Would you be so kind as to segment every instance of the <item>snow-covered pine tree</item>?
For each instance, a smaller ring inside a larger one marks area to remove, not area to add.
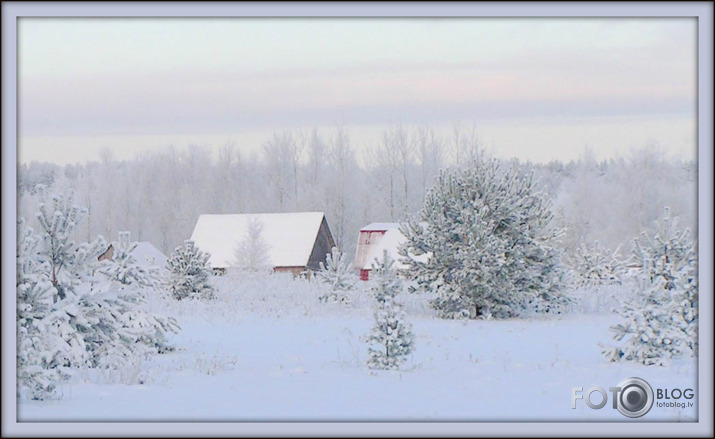
[[[212,275],[212,269],[208,264],[209,254],[202,251],[197,247],[193,241],[187,240],[181,246],[177,247],[167,261],[167,265],[168,277],[166,283],[167,288],[171,294],[175,299],[180,300],[187,298],[206,299],[210,299],[214,297],[214,289],[210,282]]]
[[[269,273],[272,267],[268,255],[269,247],[263,237],[263,224],[258,220],[254,218],[249,220],[247,233],[241,241],[237,242],[234,251],[235,265],[241,271],[253,274],[264,274]]]
[[[70,316],[69,324],[81,335],[89,355],[87,362],[90,367],[117,369],[123,366],[128,358],[155,353],[161,353],[173,350],[167,340],[166,333],[175,331],[179,328],[174,319],[161,317],[143,310],[141,306],[144,302],[144,296],[137,286],[124,285],[116,281],[98,283],[91,294],[84,294],[61,310]]]
[[[18,321],[33,325],[25,327],[29,340],[28,351],[21,354],[25,358],[20,362],[29,370],[47,369],[46,374],[56,377],[68,376],[54,368],[86,366],[92,353],[87,350],[83,335],[72,324],[73,303],[77,301],[86,276],[92,271],[91,262],[96,262],[96,256],[105,245],[104,240],[100,237],[91,243],[76,244],[71,238],[73,231],[86,218],[87,210],[74,204],[73,191],[64,195],[54,194],[49,201],[45,186],[39,185],[37,191],[40,196],[37,217],[40,227],[39,234],[35,235],[29,228],[22,232],[23,240],[18,240],[18,261],[27,267],[32,266],[32,270],[24,270],[26,278],[18,287]],[[52,393],[34,392],[34,398],[49,397]],[[25,373],[20,369],[19,375]]]
[[[435,292],[437,296],[432,304],[442,318],[483,317],[505,318],[519,315],[529,303],[539,302],[541,310],[548,312],[552,306],[564,304],[568,299],[561,293],[564,275],[559,251],[553,246],[561,232],[551,227],[552,214],[549,199],[534,186],[532,173],[522,176],[515,167],[503,171],[496,160],[478,156],[465,169],[443,170],[426,196],[420,215],[420,222],[411,221],[399,229],[408,239],[399,251],[407,267],[404,271],[409,278],[417,282],[419,288]],[[430,255],[426,261],[420,255]]]
[[[699,348],[698,341],[699,300],[698,295],[698,274],[697,261],[683,266],[676,277],[674,284],[675,288],[674,300],[678,311],[681,315],[680,329],[684,336],[683,342],[694,356],[698,355]],[[693,258],[697,259],[695,248],[693,254]]]
[[[71,204],[71,197],[57,196],[53,198],[54,212],[50,212],[45,201],[40,204],[40,235],[35,235],[22,221],[18,224],[17,277],[18,311],[18,393],[34,399],[44,399],[55,396],[55,390],[59,381],[67,376],[71,367],[123,367],[120,359],[169,349],[164,332],[177,329],[173,319],[165,319],[146,312],[136,305],[141,298],[134,288],[116,288],[115,283],[104,278],[96,280],[97,257],[106,246],[101,239],[91,243],[76,244],[69,239],[72,228],[80,223],[82,209]]]
[[[319,262],[320,270],[315,273],[316,278],[327,288],[326,293],[320,296],[319,300],[323,302],[332,301],[342,301],[346,300],[343,293],[353,289],[358,280],[356,273],[354,272],[352,264],[346,261],[346,254],[341,252],[337,247],[333,247],[330,252],[326,256],[326,263]]]
[[[393,261],[385,250],[382,260],[373,264],[373,269],[375,284],[371,290],[376,300],[376,308],[374,312],[375,325],[366,339],[370,345],[368,352],[367,364],[370,369],[399,369],[409,355],[414,349],[414,337],[410,323],[405,321],[405,314],[400,303],[396,299],[397,295],[403,290],[402,280],[397,276]]]
[[[112,243],[114,248],[113,260],[104,262],[99,270],[110,279],[114,280],[126,285],[131,285],[148,287],[152,287],[158,285],[158,274],[156,270],[144,268],[137,261],[132,252],[137,247],[138,242],[130,242],[130,232],[126,231],[118,232],[118,242]]]
[[[697,272],[697,253],[694,240],[691,239],[689,230],[679,231],[677,218],[671,218],[667,208],[663,221],[657,221],[655,234],[642,233],[641,239],[634,239],[634,259],[642,265],[642,289],[635,299],[624,304],[622,308],[616,310],[623,318],[622,322],[610,328],[615,332],[614,338],[621,345],[604,349],[603,353],[612,361],[628,360],[650,365],[664,365],[669,359],[685,355],[697,355],[698,297]]]
[[[87,210],[74,204],[74,193],[70,192],[64,196],[55,195],[48,201],[46,189],[43,185],[38,185],[37,191],[40,195],[40,201],[38,207],[37,219],[41,229],[39,235],[43,242],[43,251],[38,254],[42,262],[49,264],[49,279],[57,292],[53,300],[64,299],[77,282],[77,268],[83,266],[83,260],[78,260],[77,248],[71,236],[76,227],[83,221],[87,214]],[[100,244],[96,240],[95,244]]]
[[[600,248],[598,240],[590,247],[584,244],[577,249],[574,257],[570,260],[575,279],[575,283],[577,287],[596,287],[604,285],[616,285],[621,284],[623,275],[625,274],[625,265],[618,255],[619,247],[613,252],[605,248]]]
[[[17,360],[18,396],[22,395],[34,399],[46,399],[56,396],[57,383],[66,377],[59,369],[47,367],[48,360],[55,356],[58,343],[53,343],[42,322],[49,312],[57,292],[55,288],[43,273],[44,268],[38,258],[40,239],[25,223],[24,219],[19,219],[17,231],[17,272],[16,276],[17,292]]]

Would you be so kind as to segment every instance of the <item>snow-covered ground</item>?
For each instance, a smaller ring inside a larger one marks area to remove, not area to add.
[[[612,341],[608,328],[618,317],[607,313],[573,313],[565,316],[502,321],[454,321],[435,319],[424,295],[403,295],[402,299],[415,332],[415,350],[402,371],[370,371],[365,365],[367,346],[362,339],[372,326],[371,299],[363,290],[352,293],[350,303],[319,303],[315,284],[274,275],[269,281],[228,276],[217,278],[218,296],[213,302],[175,301],[156,296],[147,305],[157,311],[175,316],[183,330],[171,336],[177,351],[141,360],[119,371],[84,371],[62,386],[60,401],[22,401],[18,403],[18,421],[480,421],[633,421],[611,408],[611,401],[601,410],[592,410],[581,399],[572,410],[572,387],[614,387],[625,377],[642,377],[654,388],[697,388],[696,359],[679,360],[668,367],[645,366],[629,363],[607,363],[597,344]],[[697,394],[691,409],[653,407],[648,414],[636,421],[697,421]],[[592,402],[601,401],[594,393]]]

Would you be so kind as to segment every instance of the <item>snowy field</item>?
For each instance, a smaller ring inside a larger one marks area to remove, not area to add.
[[[697,388],[696,359],[680,360],[669,367],[644,366],[631,363],[607,363],[597,344],[612,341],[608,328],[618,317],[607,312],[574,312],[564,316],[501,321],[485,320],[455,321],[435,318],[425,295],[405,295],[401,297],[415,333],[415,349],[402,371],[372,371],[366,367],[367,345],[362,339],[372,325],[372,299],[362,290],[350,293],[351,303],[319,303],[316,284],[277,275],[267,280],[239,280],[230,276],[214,278],[218,288],[217,299],[209,302],[177,301],[156,296],[147,304],[155,311],[176,317],[183,330],[170,336],[177,351],[144,359],[115,372],[81,371],[61,386],[61,399],[53,401],[18,401],[18,421],[532,421],[693,421],[697,420],[697,397],[692,408],[654,408],[641,419],[630,420],[607,404],[602,410],[592,410],[580,400],[576,409],[571,409],[571,387],[610,387],[631,376],[642,377],[654,388]],[[594,393],[594,404],[601,398]]]

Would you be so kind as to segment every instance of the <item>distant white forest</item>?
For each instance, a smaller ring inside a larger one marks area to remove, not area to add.
[[[151,242],[167,254],[190,236],[200,214],[209,213],[243,213],[323,211],[338,246],[353,259],[359,229],[370,222],[396,222],[414,218],[440,169],[466,165],[483,148],[476,129],[455,129],[451,136],[441,136],[431,129],[394,126],[385,130],[380,143],[372,146],[352,144],[347,129],[338,129],[335,135],[326,136],[318,132],[281,131],[266,140],[258,152],[245,153],[240,145],[226,144],[215,155],[206,147],[190,146],[183,149],[170,147],[125,161],[114,160],[110,150],[103,150],[101,161],[65,166],[35,162],[18,166],[18,217],[26,218],[30,227],[36,228],[37,184],[47,185],[50,192],[62,193],[70,188],[76,190],[76,202],[88,208],[89,216],[76,232],[75,240],[90,241],[100,234],[109,240],[116,239],[119,231],[130,231],[132,240]],[[613,250],[620,245],[627,256],[632,241],[641,231],[651,229],[666,207],[697,237],[697,162],[670,159],[655,145],[634,149],[628,156],[599,162],[592,151],[585,149],[578,161],[535,164],[514,159],[505,162],[516,165],[526,173],[533,171],[538,185],[552,200],[556,227],[566,229],[560,244],[570,256],[582,245],[596,241]],[[363,161],[357,159],[357,148],[368,151]]]

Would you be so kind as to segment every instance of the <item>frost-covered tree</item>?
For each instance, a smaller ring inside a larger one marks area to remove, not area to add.
[[[48,314],[57,290],[42,272],[44,268],[38,259],[40,240],[22,219],[18,221],[17,236],[17,273],[16,277],[17,289],[17,364],[18,394],[25,394],[32,399],[43,399],[55,396],[57,383],[66,376],[57,369],[47,368],[47,352],[54,356],[51,351],[53,347],[43,327],[42,321]]]
[[[400,303],[396,299],[397,295],[403,290],[402,280],[397,276],[393,261],[385,251],[382,260],[373,264],[373,271],[375,284],[371,291],[376,300],[376,308],[374,312],[375,325],[366,339],[370,345],[368,352],[367,364],[370,369],[399,369],[409,355],[414,349],[414,337],[410,323],[405,321],[405,314]]]
[[[389,220],[391,206],[398,222],[416,213],[441,164],[465,166],[482,144],[475,126],[456,126],[452,137],[438,130],[402,128],[407,139],[416,146],[406,163],[403,159],[405,149],[387,150],[369,160],[358,161],[354,151],[370,149],[360,140],[350,142],[346,129],[320,131],[300,155],[274,150],[239,155],[245,145],[220,150],[220,160],[212,160],[208,148],[164,148],[142,154],[132,160],[121,160],[103,152],[101,161],[59,166],[36,162],[18,167],[18,216],[26,218],[30,227],[40,230],[34,216],[37,194],[33,189],[38,182],[61,192],[63,187],[74,187],[77,192],[76,200],[92,212],[73,235],[89,243],[96,235],[113,236],[117,230],[130,230],[137,241],[151,241],[167,255],[191,233],[198,215],[205,212],[224,213],[268,211],[324,211],[338,246],[350,255],[354,252],[359,227],[376,219]],[[603,246],[613,249],[621,243],[628,242],[661,215],[663,206],[669,206],[680,214],[681,224],[694,230],[697,223],[697,198],[692,196],[697,185],[697,161],[674,160],[652,145],[645,145],[626,157],[602,161],[587,150],[578,160],[545,164],[520,163],[523,168],[531,168],[554,201],[556,220],[566,229],[560,245],[571,257],[582,243],[591,244],[596,238]],[[380,144],[384,134],[379,131],[369,143]],[[408,203],[402,202],[406,192],[403,177],[407,175]],[[205,193],[217,194],[212,197],[199,196]],[[390,178],[394,184],[390,195]],[[299,137],[294,130],[293,141]],[[299,151],[291,146],[289,152]]]
[[[570,261],[575,279],[574,280],[577,287],[596,287],[604,285],[612,285],[621,284],[623,275],[625,274],[625,265],[618,255],[618,248],[612,252],[608,249],[599,247],[599,241],[595,241],[592,247],[583,245],[576,250],[575,255]]]
[[[208,299],[213,297],[214,289],[210,282],[212,274],[212,269],[208,264],[209,254],[202,251],[197,247],[193,241],[187,240],[183,245],[176,248],[167,261],[167,268],[168,274],[166,285],[171,294],[175,299],[180,300],[187,298]]]
[[[315,273],[316,278],[327,288],[326,293],[320,296],[319,300],[323,302],[345,300],[343,293],[353,289],[358,280],[357,276],[353,268],[352,264],[346,261],[346,254],[341,252],[337,247],[333,247],[330,252],[326,256],[326,263],[320,262],[320,270]]]
[[[241,271],[257,274],[262,273],[267,273],[272,269],[268,254],[269,247],[263,236],[263,224],[258,220],[253,218],[249,220],[247,232],[243,239],[237,243],[234,250],[235,264]]]
[[[67,296],[69,290],[73,289],[80,275],[79,270],[86,266],[86,257],[95,249],[103,245],[104,241],[100,238],[91,244],[78,247],[71,238],[73,231],[86,217],[88,211],[74,203],[74,192],[69,192],[66,196],[54,195],[49,201],[47,197],[46,188],[39,185],[40,200],[36,217],[40,226],[40,238],[42,242],[42,251],[37,255],[41,262],[49,265],[49,279],[56,291],[54,300],[63,299]]]
[[[75,291],[81,284],[81,276],[85,271],[89,244],[76,245],[70,238],[72,230],[81,222],[83,210],[72,203],[72,197],[54,196],[49,207],[46,198],[45,188],[40,186],[41,200],[38,206],[39,212],[37,216],[41,229],[39,235],[27,227],[24,218],[18,222],[17,261],[17,310],[18,344],[17,359],[18,375],[18,394],[34,399],[45,399],[57,396],[56,391],[59,382],[70,376],[62,367],[85,365],[89,354],[81,336],[70,323],[70,315],[64,311],[67,305],[77,297]]]
[[[118,242],[113,243],[114,253],[111,261],[107,261],[98,269],[104,274],[111,279],[126,285],[135,285],[148,287],[152,287],[158,285],[159,279],[157,270],[143,267],[136,259],[132,253],[137,246],[139,242],[130,242],[130,232],[124,231],[118,234]]]
[[[665,217],[656,223],[655,234],[642,233],[641,238],[634,240],[634,259],[642,264],[642,289],[635,299],[624,304],[622,308],[616,310],[624,320],[611,328],[619,345],[605,349],[604,353],[611,361],[630,360],[649,365],[653,364],[662,365],[672,358],[687,355],[697,355],[698,304],[697,259],[696,247],[688,229],[679,231],[677,218],[671,218],[667,208]]]
[[[34,399],[54,398],[59,381],[69,376],[71,369],[81,367],[121,368],[127,358],[169,349],[164,332],[177,329],[173,321],[145,312],[139,305],[141,293],[109,279],[99,273],[97,257],[104,247],[103,240],[87,243],[76,244],[69,239],[70,230],[80,223],[82,209],[73,205],[71,196],[57,196],[52,201],[53,212],[45,202],[39,203],[41,230],[36,234],[21,221],[18,225],[17,267],[18,327],[18,394]]]
[[[533,185],[532,174],[520,175],[517,168],[501,169],[497,161],[479,157],[463,169],[442,171],[426,197],[418,222],[412,221],[400,228],[407,240],[399,251],[406,265],[405,273],[422,288],[437,293],[432,305],[443,318],[473,317],[505,318],[519,315],[532,302],[539,302],[542,310],[549,311],[552,306],[567,301],[561,293],[563,273],[559,251],[553,246],[560,232],[551,227],[552,214],[549,200]]]
[[[89,354],[86,362],[91,367],[109,368],[116,369],[121,367],[126,359],[151,353],[162,353],[173,349],[168,343],[165,333],[176,331],[178,326],[174,320],[165,318],[147,312],[140,307],[144,302],[144,295],[133,286],[127,286],[116,281],[95,284],[91,294],[84,294],[75,301],[70,302],[63,310],[69,317],[69,323],[74,330],[81,335],[84,346]]]

